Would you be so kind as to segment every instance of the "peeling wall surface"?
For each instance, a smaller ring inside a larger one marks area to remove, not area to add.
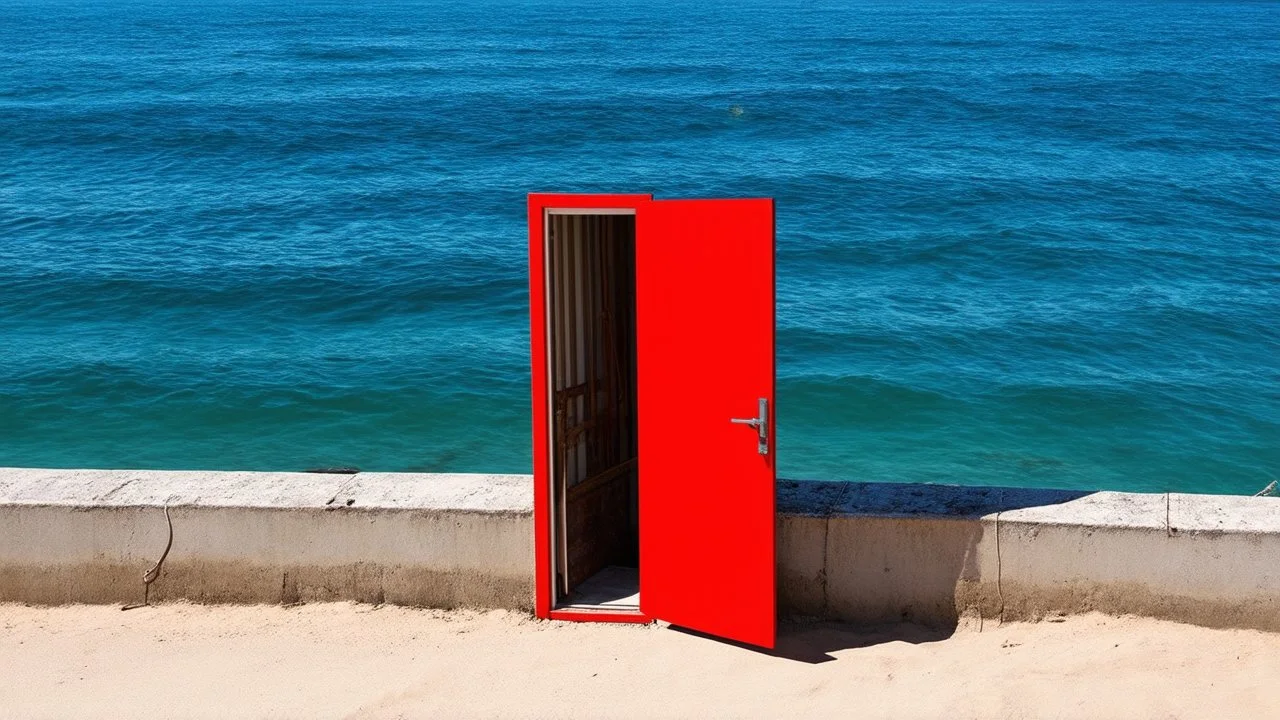
[[[169,536],[163,508],[168,504],[174,531],[173,548],[149,594],[152,600],[183,599],[199,602],[288,603],[318,600],[350,600],[436,607],[531,608],[533,595],[532,478],[519,475],[357,473],[352,475],[293,473],[0,469],[0,600],[38,604],[140,602],[143,572],[157,560]],[[966,618],[1034,619],[1088,611],[1143,615],[1211,626],[1280,630],[1280,499],[1199,495],[1061,491],[1032,489],[782,481],[778,484],[778,603],[782,613],[873,624],[906,620],[946,628]]]

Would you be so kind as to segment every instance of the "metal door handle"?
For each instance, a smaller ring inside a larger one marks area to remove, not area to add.
[[[731,418],[730,423],[746,425],[756,429],[758,434],[758,451],[760,455],[768,455],[768,441],[769,437],[768,428],[768,400],[765,398],[759,398],[759,416],[755,418]]]

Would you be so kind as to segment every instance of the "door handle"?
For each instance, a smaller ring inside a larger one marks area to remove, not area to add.
[[[759,398],[759,415],[755,418],[731,418],[730,423],[746,425],[756,429],[758,434],[758,453],[762,455],[767,455],[769,442],[768,423],[768,400],[765,398]]]

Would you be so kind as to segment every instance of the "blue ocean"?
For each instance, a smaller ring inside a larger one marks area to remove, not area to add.
[[[877,2],[810,0],[640,2],[211,0],[207,2],[0,0],[0,466],[302,470],[333,465],[385,471],[531,471],[525,196],[530,191],[646,192],[663,198],[769,196],[777,205],[779,470],[783,477],[1127,490],[1253,493],[1280,476],[1280,5],[1268,2]]]

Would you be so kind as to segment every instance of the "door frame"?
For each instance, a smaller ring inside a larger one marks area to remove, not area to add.
[[[647,194],[587,194],[531,193],[528,198],[530,309],[530,334],[532,366],[531,378],[533,431],[535,586],[535,616],[542,618],[583,621],[646,623],[653,620],[639,611],[572,609],[557,609],[558,593],[555,582],[554,543],[557,539],[555,509],[553,505],[554,455],[551,451],[554,442],[551,418],[554,394],[550,389],[551,347],[548,334],[551,324],[549,239],[545,219],[552,214],[588,215],[593,214],[637,214],[640,207],[652,201],[652,196]]]

